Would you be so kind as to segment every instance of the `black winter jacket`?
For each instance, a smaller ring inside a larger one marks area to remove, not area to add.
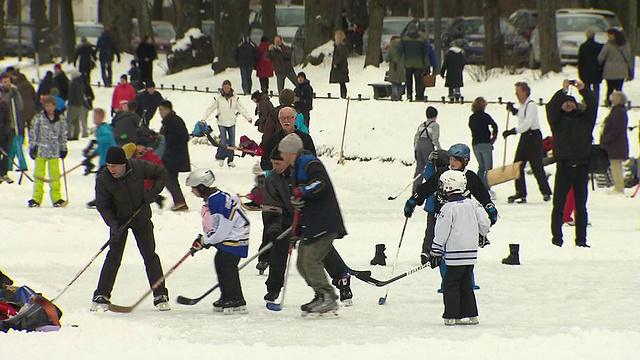
[[[553,155],[557,162],[566,161],[566,165],[584,165],[589,163],[591,153],[592,133],[595,125],[596,111],[596,99],[593,92],[585,88],[580,92],[586,104],[585,110],[575,110],[569,113],[561,110],[562,103],[568,98],[562,89],[556,92],[547,104],[546,109],[547,118],[554,139],[553,144]]]
[[[580,45],[578,55],[578,65],[579,77],[584,83],[591,84],[598,84],[602,82],[603,67],[598,61],[598,56],[603,46],[603,44],[597,42],[592,38],[587,40],[582,44]]]
[[[117,40],[113,34],[109,32],[103,32],[99,38],[96,45],[96,53],[100,52],[99,57],[100,62],[112,62],[114,59],[114,55],[120,62],[120,54],[117,42]]]
[[[301,113],[309,111],[313,109],[313,89],[308,79],[305,79],[302,83],[298,83],[294,90],[295,96],[300,99],[294,103],[296,110]]]
[[[152,213],[149,205],[163,189],[168,176],[166,169],[151,162],[142,160],[129,160],[126,165],[125,174],[119,178],[114,178],[109,171],[103,171],[98,175],[95,186],[96,198],[96,206],[106,224],[111,227],[117,227],[122,225],[131,217],[135,210],[142,206],[141,212],[132,220],[129,228],[138,228],[143,226],[151,219]],[[151,190],[145,191],[144,179],[154,180]]]
[[[78,68],[80,72],[84,73],[88,73],[95,65],[95,47],[91,44],[82,44],[76,49],[75,57],[73,62],[75,67],[79,60],[79,64]]]
[[[72,80],[70,86],[69,93],[68,106],[81,106],[85,105],[84,96],[85,98],[85,88],[86,84],[84,79],[81,75]]]
[[[470,116],[468,125],[471,131],[472,139],[472,144],[493,143],[492,137],[494,140],[497,135],[498,131],[498,127],[496,123],[488,113],[482,112],[475,112]],[[491,127],[491,130],[488,128]]]
[[[255,68],[258,60],[259,55],[257,47],[254,43],[247,39],[237,46],[234,52],[234,57],[239,67],[244,68]]]
[[[191,171],[190,164],[190,160],[188,148],[189,137],[189,133],[182,118],[173,111],[162,120],[161,134],[165,136],[165,149],[162,158],[164,164],[168,171],[174,173]]]
[[[56,85],[59,91],[59,95],[62,99],[66,101],[68,100],[69,92],[69,80],[65,73],[61,72],[53,77],[56,83]]]
[[[264,154],[261,159],[260,165],[263,170],[272,170],[273,168],[269,157],[274,148],[276,148],[280,142],[287,134],[285,134],[284,130],[280,130],[280,131],[276,133],[268,140],[264,146],[260,146],[264,149]],[[299,135],[303,143],[303,149],[316,156],[316,151],[314,143],[311,137],[307,134],[297,129],[293,131],[298,135]]]
[[[265,184],[262,208],[262,215],[265,235],[272,233],[281,233],[291,225],[293,220],[294,209],[290,202],[291,190],[291,171],[288,169],[281,174],[274,170],[269,173],[265,180]],[[272,241],[276,239],[268,239]]]
[[[112,121],[113,135],[117,145],[121,147],[123,145],[131,142],[135,142],[138,129],[140,126],[140,117],[136,113],[130,112],[120,112],[114,117]]]
[[[150,119],[152,119],[156,112],[159,105],[162,103],[163,99],[162,95],[157,91],[152,94],[145,90],[136,95],[135,99],[138,105],[137,112],[140,117],[146,119],[148,124]]]

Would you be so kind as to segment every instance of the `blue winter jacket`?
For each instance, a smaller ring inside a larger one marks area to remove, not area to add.
[[[424,210],[428,212],[434,212],[435,210],[435,193],[434,193],[427,198],[425,202]],[[423,175],[425,181],[429,179],[430,177],[436,173],[436,168],[433,162],[429,162],[426,166]]]
[[[111,147],[117,146],[112,132],[112,128],[108,123],[103,123],[97,127],[96,134],[96,138],[98,145],[94,153],[95,154],[100,156],[99,166],[106,166],[106,158],[107,150]]]

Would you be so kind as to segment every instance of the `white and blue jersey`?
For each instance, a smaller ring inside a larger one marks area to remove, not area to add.
[[[240,204],[240,199],[236,196],[219,190],[207,197],[206,204],[202,206],[201,214],[205,239],[205,243],[215,246],[220,251],[225,251],[244,258],[248,256],[248,248],[250,228],[250,223]]]

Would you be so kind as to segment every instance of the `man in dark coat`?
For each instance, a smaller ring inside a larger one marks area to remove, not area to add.
[[[252,71],[256,66],[258,59],[258,50],[256,45],[250,40],[248,36],[243,36],[242,41],[236,48],[234,52],[234,57],[240,69],[242,87],[244,94],[251,94],[252,82]]]
[[[281,152],[282,157],[292,168],[292,194],[291,203],[300,216],[300,222],[295,232],[300,238],[297,265],[299,272],[315,293],[314,299],[310,302],[301,306],[303,316],[329,316],[337,314],[338,306],[336,301],[338,297],[328,280],[324,271],[324,260],[332,247],[334,239],[342,238],[347,234],[332,183],[322,162],[314,156],[304,152],[302,140],[297,134],[290,134],[280,141],[278,148]]]
[[[257,126],[260,133],[263,133],[266,122],[269,115],[274,108],[274,107],[267,95],[259,91],[257,91],[252,94],[251,99],[256,105],[255,114],[257,119],[255,122],[255,126]]]
[[[165,147],[162,156],[162,160],[168,172],[168,177],[166,186],[173,198],[174,204],[172,211],[189,211],[178,180],[178,174],[181,172],[187,172],[191,171],[190,164],[190,159],[188,150],[189,134],[184,122],[172,109],[172,103],[166,99],[159,105],[159,111],[162,118],[162,126],[160,132],[165,138]]]
[[[116,37],[111,32],[109,27],[105,25],[104,31],[99,38],[96,45],[96,55],[99,51],[99,59],[101,66],[102,78],[105,86],[110,87],[112,84],[112,64],[114,60],[114,56],[117,57],[117,62],[120,63],[120,53]]]
[[[296,77],[291,61],[292,57],[292,48],[283,44],[281,36],[275,36],[273,44],[269,45],[268,51],[265,54],[265,58],[272,61],[277,80],[278,93],[280,93],[284,88],[285,79],[289,79],[294,86],[297,84]]]
[[[313,89],[311,85],[304,72],[300,72],[297,77],[298,83],[294,91],[295,95],[295,101],[294,103],[296,110],[304,116],[304,122],[308,129],[309,128],[310,120],[310,112],[313,108]]]
[[[126,104],[122,111],[118,112],[112,120],[113,135],[117,145],[121,147],[128,143],[136,142],[137,133],[141,123],[141,118],[136,114],[137,105],[134,99]]]
[[[59,95],[64,101],[68,101],[69,89],[69,85],[70,81],[65,73],[61,68],[61,64],[56,64],[54,67],[54,79],[57,85],[59,91]]]
[[[56,88],[57,84],[55,80],[54,81],[54,76],[53,72],[49,71],[47,71],[44,78],[41,81],[39,85],[37,93],[41,98],[41,96],[50,95],[50,92],[52,88]]]
[[[282,128],[279,119],[279,112],[282,108],[287,107],[294,107],[293,105],[295,98],[295,94],[293,90],[289,89],[283,89],[279,95],[279,101],[280,105],[272,109],[270,113],[267,115],[266,120],[263,125],[258,128],[262,127],[262,137],[260,145],[264,150],[265,146],[273,136],[276,133],[283,129]],[[266,151],[265,154],[269,154]]]
[[[151,210],[150,205],[162,190],[167,177],[167,170],[149,161],[137,160],[127,160],[123,149],[119,147],[111,147],[106,154],[107,171],[103,171],[97,176],[95,188],[96,196],[96,207],[104,221],[110,229],[109,247],[96,289],[93,296],[92,311],[108,309],[111,294],[120,265],[124,250],[129,228],[133,232],[140,252],[144,260],[148,280],[150,287],[164,275],[159,257],[156,253]],[[154,297],[153,304],[161,310],[170,310],[169,304],[168,291],[163,282],[153,291]],[[153,185],[149,191],[145,190],[145,179],[153,180]]]
[[[81,124],[86,122],[88,110],[85,105],[85,82],[82,74],[76,70],[72,70],[70,73],[72,80],[70,86],[67,117],[68,129],[68,140],[79,140]],[[86,133],[86,124],[83,127]]]
[[[587,39],[584,43],[580,45],[578,53],[578,68],[579,76],[586,88],[593,91],[596,97],[596,103],[599,103],[599,91],[602,78],[603,67],[598,61],[598,55],[604,45],[595,41],[595,31],[589,28],[586,32]]]
[[[261,159],[260,165],[263,170],[272,170],[272,165],[269,157],[271,153],[278,145],[283,138],[292,133],[296,133],[302,140],[303,148],[314,156],[316,156],[316,152],[314,143],[311,136],[299,130],[295,127],[295,123],[297,115],[295,109],[289,106],[285,106],[280,109],[278,113],[278,118],[282,129],[275,133],[262,147],[264,151],[264,154]]]
[[[137,94],[135,99],[138,105],[137,114],[143,119],[144,123],[148,126],[151,120],[155,114],[159,105],[163,102],[163,98],[160,92],[156,91],[155,84],[152,80],[146,83],[146,90],[141,92]]]
[[[79,71],[90,81],[90,72],[95,66],[96,57],[95,56],[95,47],[90,43],[89,43],[85,37],[81,37],[81,43],[76,50],[75,56],[73,62],[74,66],[77,66]],[[79,66],[77,64],[79,60]]]
[[[575,202],[575,245],[581,247],[587,247],[586,231],[588,219],[586,206],[588,189],[588,172],[591,150],[593,128],[595,124],[597,104],[594,93],[581,82],[575,84],[586,104],[585,109],[580,109],[573,96],[568,95],[570,81],[565,79],[562,85],[562,89],[556,92],[546,106],[547,119],[550,126],[553,138],[553,154],[556,161],[556,170],[553,194],[553,207],[551,217],[552,244],[560,247],[564,244],[562,237],[563,213],[568,191],[573,187]]]
[[[136,56],[138,61],[141,74],[141,81],[145,83],[153,81],[153,61],[158,58],[153,38],[148,35],[144,37],[144,41],[139,44],[136,50]]]
[[[465,64],[465,56],[461,47],[457,46],[451,46],[445,56],[440,73],[444,79],[446,75],[445,85],[448,89],[448,97],[451,102],[460,100],[461,96],[461,92],[460,88],[463,87],[463,72]]]
[[[424,39],[418,32],[419,26],[417,22],[411,22],[408,26],[408,30],[406,34],[402,39],[400,45],[400,52],[403,58],[406,75],[406,86],[407,98],[412,101],[414,81],[415,81],[415,101],[424,101],[422,79],[421,74],[426,70],[430,69],[431,65],[428,58],[427,49],[424,43]]]

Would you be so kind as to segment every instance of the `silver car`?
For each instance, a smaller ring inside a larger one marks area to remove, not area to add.
[[[393,17],[384,17],[383,24],[381,40],[381,50],[383,59],[390,47],[390,40],[392,36],[401,36],[401,33],[408,23],[415,19],[411,17],[404,17],[397,16]],[[365,54],[368,43],[368,39],[369,35],[367,29],[363,36],[363,43]]]
[[[601,15],[583,14],[557,13],[556,19],[557,42],[560,58],[562,64],[577,64],[579,46],[587,39],[585,34],[588,29],[596,30],[595,40],[601,43],[605,43],[607,39],[606,31],[610,26]],[[540,48],[538,32],[538,28],[536,28],[531,35],[531,40],[534,60],[537,65],[540,61]]]

